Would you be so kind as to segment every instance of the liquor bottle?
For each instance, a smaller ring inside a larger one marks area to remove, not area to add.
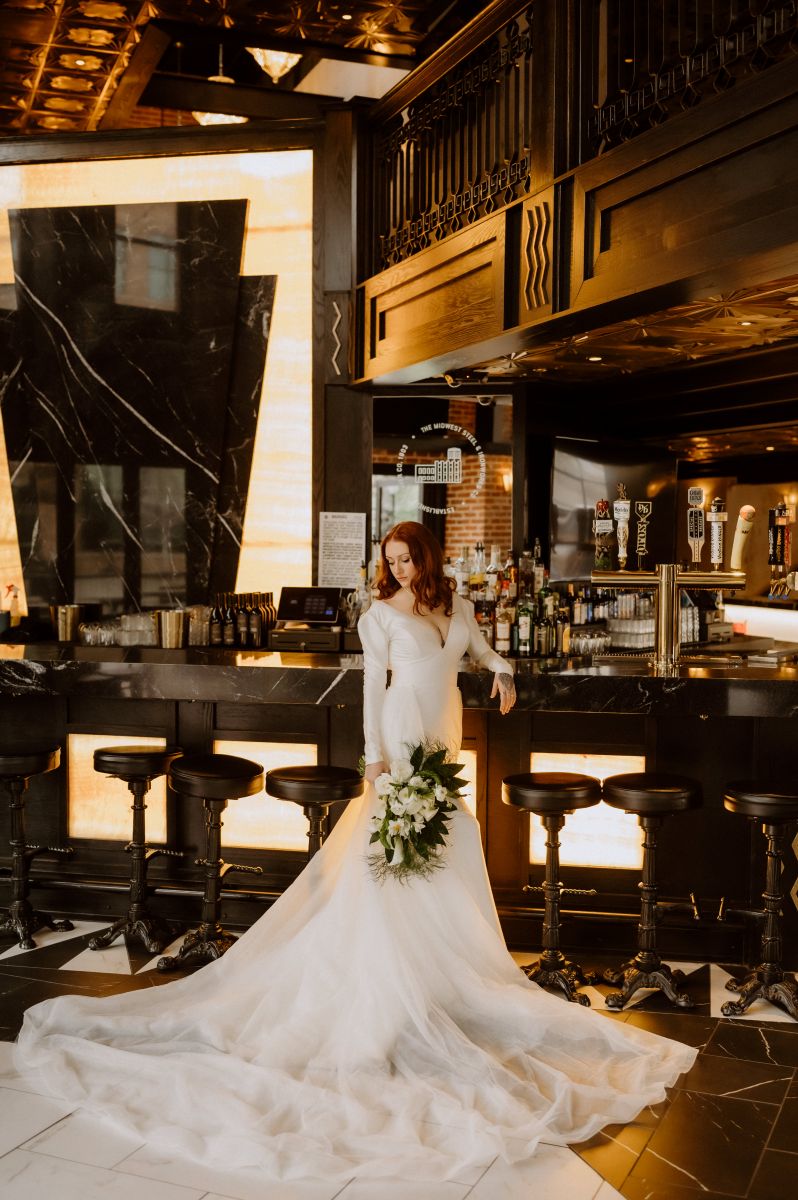
[[[275,605],[272,592],[266,593],[267,605],[269,612],[269,629],[274,628],[277,620],[277,606]]]
[[[509,599],[509,580],[504,580],[499,600],[497,601],[495,622],[495,651],[500,654],[509,654],[511,649],[512,611]]]
[[[545,569],[543,561],[540,539],[536,537],[534,540],[532,556],[533,564],[533,594],[536,595],[543,588],[544,584]]]
[[[522,589],[529,598],[533,593],[534,577],[534,564],[532,555],[527,544],[525,544],[519,560],[518,573],[518,579],[519,593]]]
[[[533,614],[532,607],[526,592],[522,590],[518,603],[516,617],[518,632],[518,643],[517,652],[520,657],[529,657],[532,653],[532,624]]]
[[[226,647],[234,647],[236,644],[237,628],[237,614],[234,602],[234,595],[231,593],[225,593],[225,602],[222,633],[223,637],[223,645]]]
[[[251,610],[251,594],[241,594],[238,598],[238,605],[236,613],[236,641],[239,646],[244,647],[248,646],[249,636],[249,617]]]
[[[215,602],[211,609],[209,620],[209,644],[212,646],[221,646],[223,643],[223,614],[221,602],[221,597],[218,592],[215,597]]]
[[[478,599],[475,603],[475,615],[477,623],[481,633],[489,647],[493,650],[495,641],[495,633],[491,603],[485,599]]]
[[[563,606],[559,608],[556,619],[555,640],[555,652],[558,657],[567,657],[570,652],[570,625],[567,608]]]
[[[264,630],[263,611],[259,603],[259,597],[256,593],[250,597],[250,606],[248,614],[248,621],[247,644],[251,649],[259,649],[263,647],[264,641]]]
[[[501,556],[501,550],[499,544],[491,544],[490,559],[485,573],[486,579],[486,586],[488,590],[493,592],[494,597],[498,597],[499,591],[499,581],[502,573]]]
[[[508,581],[509,588],[508,593],[509,598],[513,603],[517,600],[518,592],[518,568],[513,549],[508,549],[503,571],[504,578]]]
[[[460,554],[453,564],[455,576],[457,594],[467,599],[469,595],[469,549],[467,545],[461,548]]]
[[[485,567],[484,546],[482,542],[477,542],[473,559],[470,565],[469,582],[469,590],[471,595],[471,599],[482,598],[485,586]]]

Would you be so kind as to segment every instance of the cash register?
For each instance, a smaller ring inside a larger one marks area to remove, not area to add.
[[[269,649],[310,653],[327,651],[338,652],[341,645],[341,589],[337,587],[290,587],[283,587],[280,596],[275,627],[269,633],[268,645]]]

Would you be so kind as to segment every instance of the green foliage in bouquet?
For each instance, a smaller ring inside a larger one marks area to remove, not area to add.
[[[427,876],[444,865],[441,854],[448,835],[447,825],[466,780],[459,777],[464,765],[448,761],[446,748],[433,743],[423,743],[409,750],[407,758],[391,761],[389,772],[384,772],[375,782],[377,808],[371,819],[370,845],[378,843],[382,850],[368,857],[373,875],[381,881],[391,877],[404,881],[413,876]]]

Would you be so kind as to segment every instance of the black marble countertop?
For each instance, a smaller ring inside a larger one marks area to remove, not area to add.
[[[88,695],[118,699],[189,700],[252,703],[359,705],[362,697],[362,656],[190,648],[178,650],[61,645],[0,645],[0,697]],[[708,716],[798,717],[798,667],[695,665],[681,666],[675,676],[660,677],[643,658],[594,663],[578,659],[552,664],[520,659],[516,664],[518,710],[538,710]],[[498,708],[490,698],[492,676],[464,660],[459,681],[467,708]]]

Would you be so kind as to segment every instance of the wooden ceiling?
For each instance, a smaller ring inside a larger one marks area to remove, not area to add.
[[[552,381],[591,383],[715,359],[733,357],[759,348],[791,344],[798,346],[798,277],[788,277],[760,285],[747,287],[592,330],[582,334],[545,341],[494,360],[479,363],[462,372],[452,372],[454,379],[512,380],[545,378]]]
[[[267,100],[278,92],[282,106],[273,111],[286,116],[286,94],[320,57],[411,69],[435,50],[484,6],[477,0],[272,0],[269,4],[246,0],[6,0],[0,4],[0,136],[126,127],[132,110],[159,73],[172,108],[196,108],[196,86],[218,72],[219,46],[223,53],[224,73],[249,93],[244,109],[255,107],[255,115],[270,116]],[[276,87],[244,49],[249,45],[302,53],[301,65]],[[296,94],[299,114],[307,111],[306,98]],[[237,111],[228,90],[226,110]]]

